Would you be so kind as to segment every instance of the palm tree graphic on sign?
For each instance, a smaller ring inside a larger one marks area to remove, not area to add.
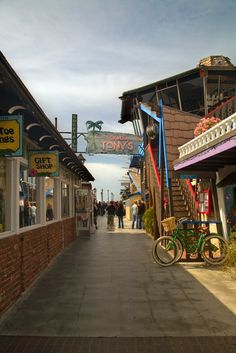
[[[92,139],[93,152],[94,151],[98,150],[97,149],[97,147],[95,139],[95,133],[96,131],[100,131],[102,128],[103,121],[97,121],[95,122],[91,121],[87,121],[86,124],[87,130],[93,133],[91,135]]]
[[[97,121],[95,122],[91,121],[87,121],[86,124],[87,130],[92,130],[94,133],[97,129],[98,130],[100,131],[102,128],[103,121]]]

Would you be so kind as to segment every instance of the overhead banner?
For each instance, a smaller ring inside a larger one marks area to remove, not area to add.
[[[138,154],[139,145],[140,145],[142,141],[142,137],[130,134],[122,133],[118,133],[108,132],[98,131],[100,132],[94,131],[96,132],[88,132],[86,139],[87,141],[87,153],[96,154],[124,154],[129,155]]]
[[[22,116],[16,115],[18,116],[0,116],[0,155],[3,156],[9,156],[18,157],[22,156]]]
[[[59,155],[58,151],[29,151],[28,153],[29,169],[29,176],[32,177],[50,176],[49,177],[59,176]]]

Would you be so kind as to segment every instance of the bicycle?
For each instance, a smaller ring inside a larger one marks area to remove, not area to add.
[[[176,225],[176,221],[175,217],[170,217],[165,219],[161,222],[167,235],[162,236],[155,241],[152,248],[152,254],[155,261],[162,266],[169,266],[180,260],[182,258],[184,251],[188,254],[200,255],[208,264],[215,265],[223,264],[225,262],[228,249],[227,241],[219,234],[210,233],[202,228],[196,230],[194,229],[182,229]],[[184,218],[178,221],[179,226],[184,221],[188,219]]]

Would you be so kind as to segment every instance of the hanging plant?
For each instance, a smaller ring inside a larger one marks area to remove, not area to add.
[[[198,124],[197,125],[194,131],[194,136],[196,137],[200,135],[211,128],[220,122],[222,121],[219,118],[215,117],[209,117],[207,118],[202,118]]]

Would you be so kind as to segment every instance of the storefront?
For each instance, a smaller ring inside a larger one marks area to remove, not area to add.
[[[51,261],[67,246],[73,242],[78,234],[75,202],[76,196],[76,190],[80,189],[83,182],[90,183],[94,178],[66,142],[38,105],[1,53],[0,54],[0,169],[0,305],[0,313],[10,307],[33,282],[47,267]]]

